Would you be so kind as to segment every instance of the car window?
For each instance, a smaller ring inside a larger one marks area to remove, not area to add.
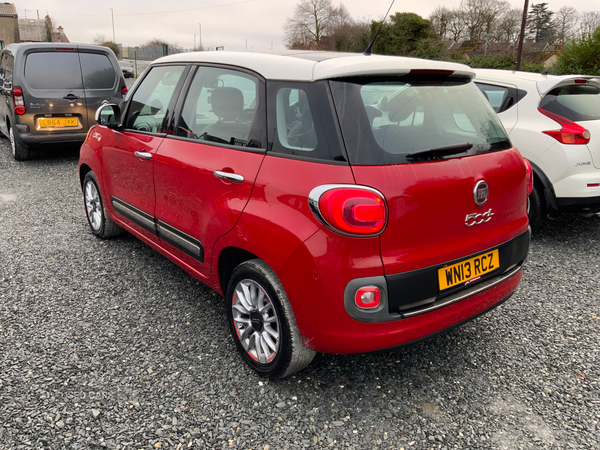
[[[211,67],[199,67],[190,86],[176,129],[177,136],[222,144],[226,144],[245,147],[260,147],[264,121],[258,112],[262,106],[261,93],[261,82],[255,77],[249,74],[228,69]]]
[[[540,104],[540,108],[575,122],[600,119],[600,88],[592,85],[574,85],[570,86],[561,86],[550,91],[542,100]]]
[[[126,118],[124,122],[126,128],[140,131],[151,132],[164,132],[165,120],[167,109],[179,80],[185,68],[184,66],[160,66],[152,68],[135,91],[129,105]]]
[[[504,130],[497,117],[482,98],[474,84],[467,79],[431,77],[405,77],[393,79],[382,79],[365,77],[331,81],[332,93],[342,128],[342,132],[351,163],[363,165],[380,164],[398,164],[411,162],[410,154],[453,146],[469,146],[462,156],[505,149],[511,146]]]
[[[113,89],[115,85],[117,77],[115,69],[107,55],[92,53],[80,53],[81,69],[83,75],[84,85],[85,89]]]
[[[476,83],[477,86],[482,92],[496,113],[500,112],[505,100],[509,92],[509,88],[498,86],[480,83]]]
[[[35,89],[83,89],[81,71],[78,52],[64,52],[35,52],[27,55],[25,63],[25,78],[31,87]]]
[[[315,126],[312,115],[306,92],[301,89],[282,88],[277,91],[276,103],[277,131],[279,140],[282,146],[292,150],[307,151],[311,151],[316,148],[318,141]]]

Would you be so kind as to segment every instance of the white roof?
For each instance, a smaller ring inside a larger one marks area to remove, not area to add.
[[[556,87],[563,84],[571,84],[576,79],[584,79],[589,80],[592,84],[600,86],[600,78],[587,75],[560,75],[560,76],[527,72],[492,69],[472,69],[475,71],[477,80],[486,81],[484,80],[510,83],[514,84],[518,87],[522,87],[522,83],[535,83],[539,93],[543,96],[551,90]]]
[[[210,52],[198,52],[182,53],[164,57],[157,60],[153,64],[170,63],[212,63],[232,65],[249,69],[261,75],[266,79],[294,81],[311,81],[341,77],[372,75],[401,75],[406,74],[412,70],[439,70],[452,71],[454,75],[464,76],[472,78],[475,73],[467,66],[460,64],[405,57],[374,55],[369,56],[351,53],[296,51],[290,51],[282,53],[274,53],[212,51]]]

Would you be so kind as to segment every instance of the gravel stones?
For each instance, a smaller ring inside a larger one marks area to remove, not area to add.
[[[522,284],[514,296],[499,308],[447,334],[409,348],[378,354],[342,356],[319,354],[308,368],[285,380],[271,382],[259,378],[243,364],[228,333],[222,299],[152,249],[127,234],[107,242],[95,238],[88,229],[77,174],[77,148],[34,152],[32,161],[13,162],[6,138],[0,140],[0,443],[2,448],[215,449],[292,449],[315,448],[348,449],[481,449],[600,448],[600,337],[600,219],[565,215],[534,236]]]

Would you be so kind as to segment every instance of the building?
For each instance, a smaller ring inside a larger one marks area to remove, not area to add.
[[[20,41],[20,37],[17,11],[15,5],[11,3],[0,3],[0,40],[2,40],[3,46]]]

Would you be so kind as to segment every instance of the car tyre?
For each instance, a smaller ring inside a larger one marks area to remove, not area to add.
[[[229,282],[226,296],[228,321],[232,336],[242,357],[258,375],[272,379],[284,378],[306,367],[314,358],[316,352],[305,345],[299,332],[292,309],[284,289],[276,274],[266,263],[259,259],[243,262],[235,269]]]
[[[13,158],[18,161],[24,161],[30,159],[30,150],[16,139],[14,130],[14,126],[9,127],[9,138],[12,150]]]
[[[534,230],[539,230],[543,225],[546,219],[547,215],[545,205],[543,192],[539,185],[535,184],[529,196],[529,219],[530,227]]]
[[[94,173],[90,171],[85,175],[83,183],[83,191],[84,201],[88,222],[92,232],[99,238],[105,239],[117,236],[122,233],[122,229],[109,218],[106,211]]]

